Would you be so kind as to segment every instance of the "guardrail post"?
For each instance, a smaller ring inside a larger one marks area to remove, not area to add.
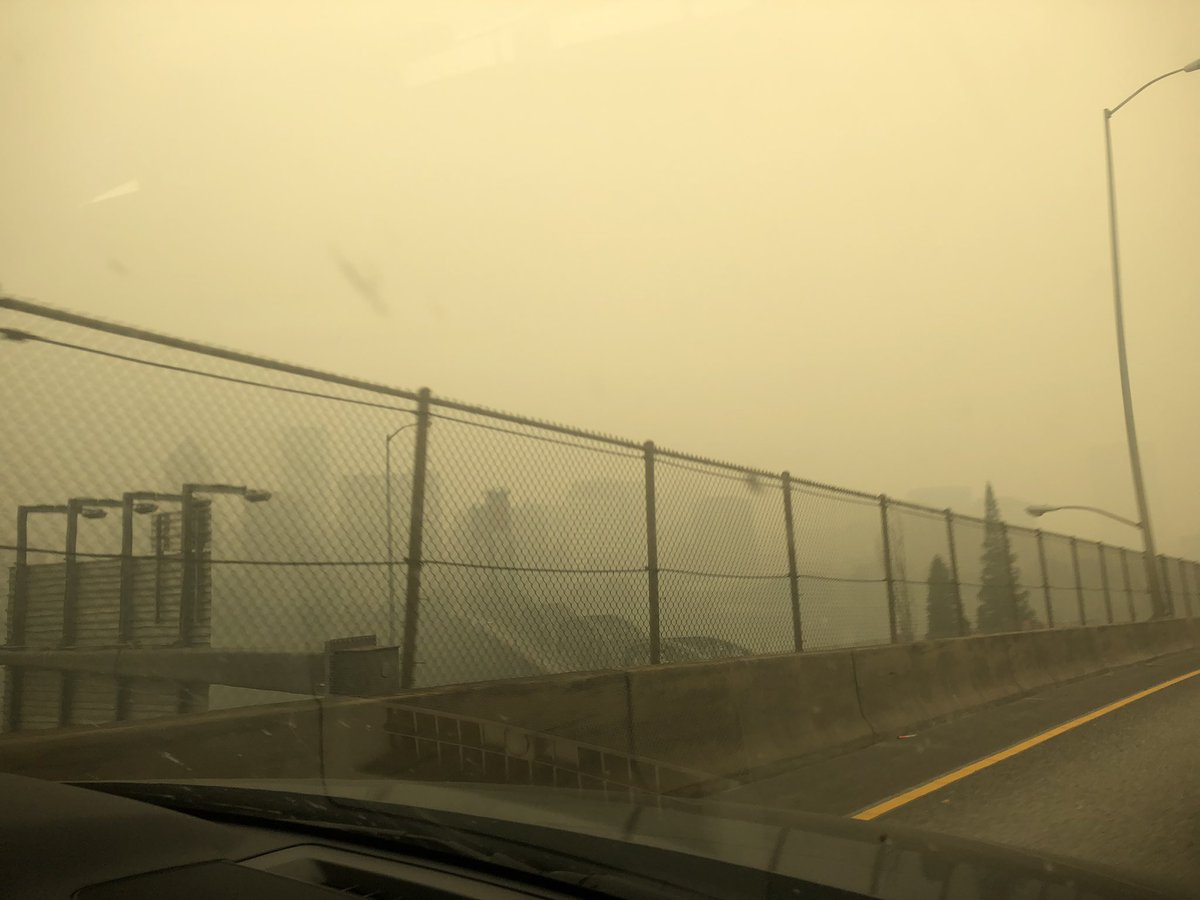
[[[660,663],[661,646],[660,627],[660,592],[656,516],[655,457],[655,445],[651,440],[644,443],[647,552],[649,618],[650,664]]]
[[[426,486],[427,450],[430,419],[429,411],[431,395],[429,388],[422,388],[418,396],[412,484],[410,506],[409,546],[406,563],[406,589],[400,667],[400,689],[408,689],[414,687],[420,595],[424,511]]]
[[[1049,629],[1055,628],[1051,589],[1048,576],[1048,568],[1044,544],[1044,536],[1040,528],[1036,533],[1036,539],[1046,615],[1047,625]]]
[[[1161,584],[1161,591],[1166,608],[1167,616],[1173,618],[1176,614],[1173,596],[1170,585],[1170,580],[1167,565],[1167,559],[1165,555],[1160,555],[1158,559]]]
[[[1128,562],[1128,551],[1122,547],[1120,555],[1123,577],[1123,581],[1127,599],[1130,622],[1136,622],[1136,614],[1131,577]]]
[[[891,552],[891,544],[888,511],[888,496],[880,494],[879,498],[881,525],[884,577],[887,593],[890,639],[892,643],[898,642],[897,600],[895,589]]]
[[[1106,561],[1105,545],[1098,541],[1097,548],[1099,556],[1101,580],[1103,591],[1106,614],[1108,624],[1114,624],[1114,618],[1110,587]]]
[[[783,495],[789,581],[795,652],[803,652],[803,634],[795,543],[791,480],[790,473],[784,470],[781,477]]]
[[[960,636],[966,636],[968,629],[968,625],[965,615],[960,581],[953,522],[954,518],[952,510],[947,508],[945,512],[947,531],[947,541],[951,574],[954,590],[958,628]]]
[[[1183,597],[1186,617],[1190,619],[1193,617],[1193,610],[1191,596],[1189,588],[1186,564],[1181,557],[1178,561],[1178,565],[1180,577],[1180,590]]]
[[[1081,577],[1076,538],[1072,537],[1070,543],[1073,570],[1075,581],[1077,597],[1077,602],[1080,625],[1083,626],[1087,625],[1086,618],[1084,592]]]

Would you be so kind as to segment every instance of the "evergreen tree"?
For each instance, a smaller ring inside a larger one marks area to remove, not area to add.
[[[985,531],[983,543],[981,585],[979,592],[978,623],[981,633],[1023,630],[1036,625],[1036,618],[1028,602],[1028,592],[1021,589],[1019,571],[991,484],[987,483],[985,503]]]
[[[969,629],[964,617],[960,613],[958,599],[950,569],[939,554],[932,559],[927,578],[928,589],[927,602],[927,639],[934,639],[960,636],[967,633]]]

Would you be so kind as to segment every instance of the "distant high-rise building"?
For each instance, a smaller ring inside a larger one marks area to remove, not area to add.
[[[168,455],[163,465],[164,490],[178,490],[183,483],[211,483],[214,479],[214,470],[208,457],[193,438],[185,437]]]

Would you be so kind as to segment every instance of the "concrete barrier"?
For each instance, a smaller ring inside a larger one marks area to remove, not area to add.
[[[629,717],[629,683],[623,670],[530,677],[501,681],[423,689],[402,696],[403,705],[520,725],[529,730],[609,747],[624,753],[637,754]]]
[[[860,700],[864,716],[877,734],[884,734],[947,718],[960,712],[1000,700],[1021,692],[1005,647],[1011,635],[991,635],[978,637],[853,650]]]
[[[353,777],[383,770],[396,745],[389,729],[389,710],[423,709],[502,723],[506,727],[556,737],[721,778],[743,779],[817,752],[836,751],[1061,682],[1200,645],[1200,623],[1180,619],[1128,624],[983,636],[840,651],[731,659],[470,684],[362,699],[324,698],[104,727],[0,736],[0,768],[54,779],[210,777]]]
[[[735,698],[756,697],[755,703],[738,703],[748,770],[755,771],[812,753],[869,743],[875,734],[863,715],[859,699],[852,654],[845,652],[817,652],[741,659],[735,663]]]

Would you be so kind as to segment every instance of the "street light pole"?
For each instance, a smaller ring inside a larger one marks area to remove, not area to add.
[[[124,644],[132,640],[133,624],[133,542],[133,514],[148,514],[156,511],[158,502],[182,502],[182,495],[161,493],[149,491],[133,491],[122,494],[122,536],[118,628],[118,643]]]
[[[33,514],[68,514],[68,505],[29,505],[17,507],[17,544],[14,577],[14,598],[10,618],[11,626],[9,630],[10,645],[19,647],[24,645],[28,600],[28,517]],[[18,729],[22,702],[24,668],[8,667],[9,681],[6,702],[0,727],[3,731],[10,732]],[[81,511],[86,518],[103,518],[106,514],[103,509],[86,508]]]
[[[390,447],[392,439],[406,429],[415,427],[416,423],[410,423],[394,430],[385,439],[385,501],[388,589],[388,645],[395,645],[396,637],[396,595],[394,553],[394,532],[392,502],[392,477]]]
[[[247,503],[265,502],[271,498],[271,492],[240,486],[221,484],[185,483],[181,491],[181,548],[182,564],[179,617],[179,646],[188,646],[191,641],[191,626],[197,613],[196,602],[197,578],[194,541],[194,518],[198,503],[197,494],[227,494],[241,496]]]
[[[1149,511],[1135,426],[1130,386],[1124,327],[1123,303],[1119,259],[1111,121],[1113,115],[1140,93],[1153,84],[1172,75],[1200,70],[1200,58],[1186,66],[1163,74],[1144,84],[1115,107],[1103,110],[1107,173],[1107,182],[1113,295],[1119,365],[1124,413],[1131,470],[1144,546],[1144,562],[1155,616],[1160,617],[1166,614]]]
[[[76,638],[79,579],[77,550],[78,538],[78,521],[81,515],[86,518],[102,518],[106,515],[104,508],[121,508],[122,500],[107,498],[71,498],[67,504],[67,519],[65,553],[64,590],[61,645],[68,648],[73,646]]]

